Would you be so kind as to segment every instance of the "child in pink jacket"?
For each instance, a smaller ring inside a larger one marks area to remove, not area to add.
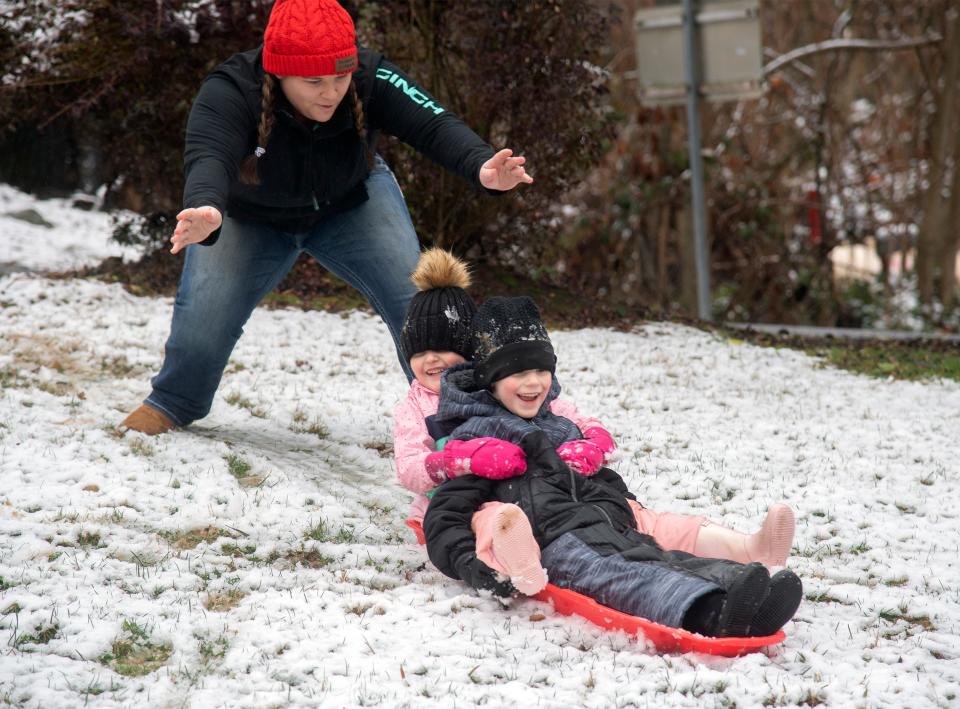
[[[423,254],[411,278],[419,290],[410,303],[401,336],[401,344],[415,377],[406,396],[394,409],[394,451],[399,483],[417,495],[410,507],[410,518],[422,521],[429,499],[427,495],[444,480],[469,473],[489,478],[506,478],[525,469],[524,454],[514,443],[490,438],[448,442],[441,453],[427,427],[426,418],[438,412],[441,374],[448,368],[466,361],[471,356],[469,345],[470,322],[477,307],[465,290],[471,281],[466,266],[446,251],[432,248]],[[781,502],[770,507],[760,531],[750,536],[722,527],[701,516],[654,512],[631,500],[639,531],[651,535],[664,549],[685,551],[700,556],[729,559],[743,563],[758,561],[769,566],[784,566],[792,543],[795,523],[791,509]],[[517,590],[530,596],[540,591],[548,580],[540,564],[540,553],[527,518],[517,505],[489,501],[475,514],[471,524],[477,537],[477,557],[491,568],[508,576]],[[553,413],[573,421],[584,435],[584,440],[566,444],[557,451],[566,463],[578,472],[590,474],[608,461],[616,445],[599,420],[582,415],[571,402],[556,398],[549,406]]]

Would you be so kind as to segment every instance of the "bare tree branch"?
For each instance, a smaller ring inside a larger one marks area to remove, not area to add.
[[[763,67],[763,74],[768,75],[788,64],[810,55],[822,52],[843,50],[848,51],[855,50],[874,51],[899,50],[908,49],[940,43],[943,38],[938,35],[932,34],[924,37],[895,40],[860,39],[833,39],[800,47],[790,51],[771,61]]]

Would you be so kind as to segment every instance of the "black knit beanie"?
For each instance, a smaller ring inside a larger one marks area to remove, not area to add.
[[[411,298],[400,335],[400,340],[404,357],[409,361],[413,355],[429,350],[455,352],[469,360],[472,353],[470,347],[470,324],[477,307],[465,289],[470,283],[469,273],[465,264],[448,252],[435,248],[423,253],[411,278],[420,290]]]
[[[481,305],[473,319],[471,326],[475,382],[479,388],[489,388],[494,382],[519,372],[534,369],[555,372],[556,358],[552,345],[536,304],[528,296],[512,297],[492,297]]]

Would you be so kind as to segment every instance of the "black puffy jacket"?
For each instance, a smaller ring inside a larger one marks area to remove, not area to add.
[[[367,152],[355,129],[352,106],[345,99],[327,123],[307,122],[299,119],[279,88],[275,100],[275,121],[264,156],[259,159],[260,185],[243,185],[237,179],[241,162],[257,148],[257,127],[260,115],[263,74],[260,48],[234,55],[207,76],[192,106],[186,130],[184,208],[209,205],[230,216],[268,223],[289,231],[305,230],[327,216],[357,206],[368,198],[363,184],[368,175]],[[354,80],[361,100],[370,149],[374,149],[379,130],[393,135],[483,190],[478,179],[480,166],[494,154],[493,148],[377,52],[361,48]],[[219,230],[203,243],[212,244],[219,234]]]
[[[652,538],[636,530],[634,515],[626,499],[636,499],[618,474],[607,468],[602,468],[593,476],[587,477],[574,472],[562,461],[545,435],[533,431],[520,444],[527,456],[527,470],[523,475],[505,480],[491,480],[468,474],[445,482],[435,490],[425,515],[423,525],[429,557],[441,572],[453,578],[460,578],[457,568],[462,566],[464,558],[474,555],[476,540],[471,527],[472,516],[485,501],[496,501],[517,504],[527,516],[538,544],[542,549],[567,532],[576,532],[577,536],[603,555],[622,553],[633,559],[661,559],[661,549]]]

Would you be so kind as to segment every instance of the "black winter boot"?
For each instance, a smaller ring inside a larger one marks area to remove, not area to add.
[[[798,608],[802,598],[802,584],[798,576],[792,571],[785,569],[775,574],[770,580],[769,591],[766,597],[759,607],[750,625],[750,634],[754,636],[768,636],[776,632],[788,621],[792,618]]]
[[[769,572],[763,564],[755,562],[743,566],[742,570],[727,588],[726,598],[717,620],[715,637],[743,637],[756,634],[751,632],[751,623],[755,618],[763,601],[767,596],[770,583]]]
[[[695,600],[685,614],[681,626],[685,630],[705,636],[715,636],[717,628],[717,621],[726,599],[726,593],[719,590],[708,593]]]

